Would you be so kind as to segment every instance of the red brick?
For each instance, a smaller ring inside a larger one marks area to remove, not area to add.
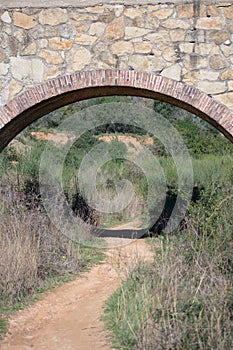
[[[114,86],[120,90],[127,88],[135,88],[135,95],[149,97],[154,95],[156,99],[161,94],[165,101],[172,102],[172,98],[175,104],[196,113],[200,117],[206,120],[211,121],[213,125],[217,123],[220,130],[233,142],[233,114],[228,108],[194,87],[161,76],[157,76],[153,73],[139,72],[132,70],[102,70],[85,71],[65,75],[61,77],[55,78],[20,94],[6,105],[0,108],[0,149],[3,149],[10,140],[11,136],[5,131],[10,120],[15,121],[20,114],[26,113],[28,109],[33,107],[40,102],[45,103],[52,97],[58,97],[68,92],[79,91],[80,99],[82,99],[82,91],[92,87],[98,88],[103,87],[107,90],[109,86]],[[91,93],[84,96],[84,98],[92,98]],[[74,93],[74,101],[77,100]],[[57,103],[61,105],[63,101]],[[5,137],[1,137],[1,132]]]

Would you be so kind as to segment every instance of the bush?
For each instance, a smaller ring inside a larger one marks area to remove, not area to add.
[[[173,236],[162,236],[154,240],[153,248],[155,253],[154,263],[148,265],[142,264],[136,267],[130,277],[121,288],[109,299],[105,311],[105,318],[108,329],[113,329],[113,344],[116,349],[161,350],[175,349],[194,350],[202,349],[207,350],[217,349],[226,350],[233,348],[233,327],[232,323],[233,313],[233,294],[232,271],[233,251],[232,230],[233,220],[232,211],[233,199],[232,192],[223,188],[211,188],[202,195],[202,200],[192,205],[186,220],[187,228]]]

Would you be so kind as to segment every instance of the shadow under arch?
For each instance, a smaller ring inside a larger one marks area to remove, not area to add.
[[[58,77],[43,83],[23,92],[7,104],[0,108],[0,151],[2,151],[13,138],[34,121],[56,109],[74,102],[97,97],[117,95],[125,95],[149,98],[160,100],[174,105],[184,109],[196,115],[209,123],[221,132],[233,143],[233,113],[225,106],[217,101],[212,97],[192,86],[158,75],[146,72],[140,72],[132,70],[110,70],[94,70],[77,72]]]

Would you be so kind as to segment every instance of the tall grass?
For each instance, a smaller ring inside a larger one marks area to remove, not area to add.
[[[163,236],[154,239],[152,245],[155,254],[153,264],[139,264],[123,286],[108,300],[105,310],[105,321],[107,326],[112,332],[113,346],[118,349],[159,350],[177,349],[181,350],[196,349],[211,350],[215,349],[228,350],[233,348],[233,285],[232,281],[233,265],[233,249],[232,230],[233,218],[232,213],[233,197],[232,192],[223,188],[208,189],[200,202],[192,206],[186,220],[186,229],[173,236]]]
[[[1,218],[0,225],[0,339],[7,329],[7,316],[19,308],[24,307],[36,293],[55,286],[63,281],[68,281],[74,278],[82,271],[93,264],[102,260],[104,256],[103,251],[90,246],[79,245],[69,239],[54,226],[46,215],[42,207],[36,202],[26,203],[25,193],[12,190],[12,186],[9,186],[8,190],[3,191],[2,186],[0,189],[0,214]],[[78,229],[82,232],[82,236],[88,234],[85,227],[80,225]]]
[[[37,289],[43,286],[43,281],[50,277],[65,275],[79,272],[83,263],[81,254],[73,242],[69,240],[53,226],[45,214],[41,212],[40,208],[29,209],[23,204],[10,204],[2,195],[1,198],[0,247],[0,292],[1,300],[0,304],[5,303],[11,304],[24,298]]]
[[[194,177],[194,186],[203,186],[208,188],[210,183],[227,184],[233,184],[233,158],[231,154],[222,156],[217,155],[213,154],[209,154],[205,155],[200,155],[196,158],[192,158],[192,162]],[[159,160],[163,168],[165,173],[168,186],[172,187],[176,187],[177,179],[177,174],[175,165],[173,159],[170,157],[160,157]]]

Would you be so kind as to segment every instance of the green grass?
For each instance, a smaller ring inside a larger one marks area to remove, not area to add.
[[[233,332],[232,315],[233,285],[232,281],[233,271],[233,248],[232,233],[233,221],[232,210],[233,202],[232,189],[225,189],[221,187],[215,189],[211,188],[203,193],[201,201],[192,205],[186,219],[186,229],[173,235],[160,237],[149,240],[154,251],[154,262],[149,264],[141,263],[132,267],[132,273],[118,291],[111,296],[106,303],[104,319],[106,328],[110,330],[113,348],[124,350],[154,350],[156,345],[156,349],[161,350],[175,349],[192,350],[204,349],[209,350],[217,349],[228,350],[233,348]]]
[[[140,263],[135,269],[130,276],[122,285],[108,300],[105,306],[104,315],[102,318],[105,323],[106,328],[111,332],[112,345],[114,349],[124,350],[135,349],[138,339],[138,333],[141,329],[147,318],[147,314],[145,311],[145,305],[148,299],[146,294],[147,288],[144,288],[145,285],[149,286],[151,282],[149,274],[146,273],[149,267],[146,263]]]

